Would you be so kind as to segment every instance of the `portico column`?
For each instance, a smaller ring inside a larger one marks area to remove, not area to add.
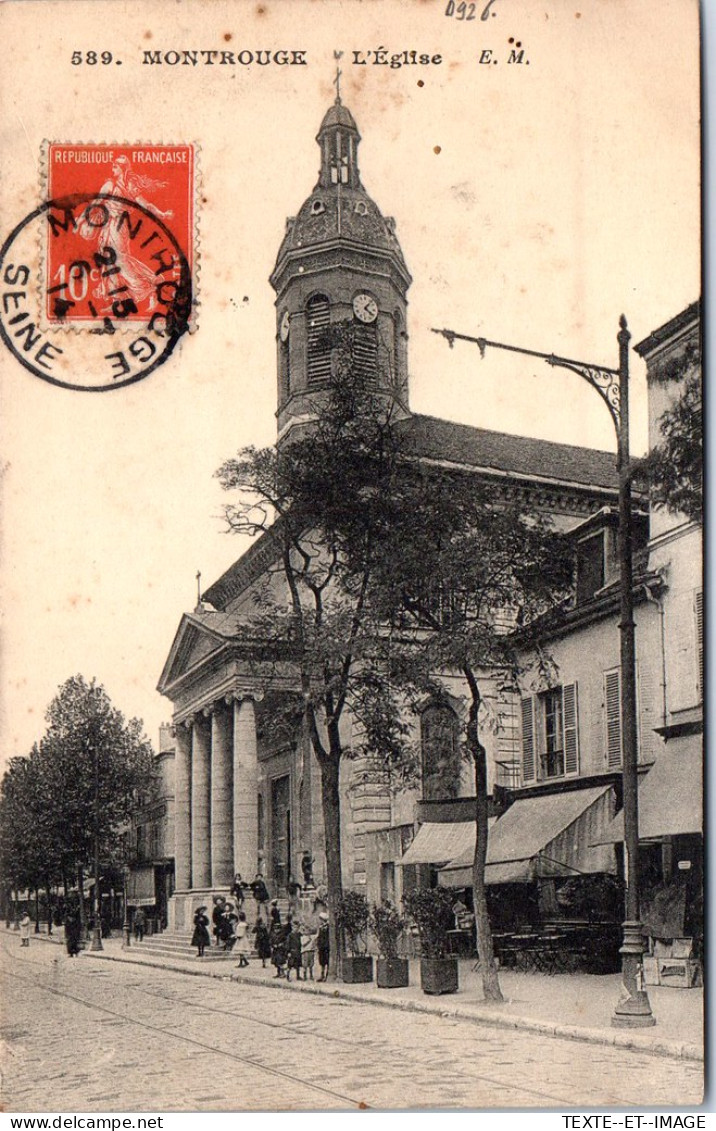
[[[241,873],[245,880],[252,879],[256,871],[258,850],[257,745],[255,707],[252,699],[246,698],[234,703],[233,760],[233,803],[234,859],[235,870]]]
[[[216,703],[211,718],[211,883],[213,887],[230,887],[233,877],[232,774],[232,715],[224,703]]]
[[[208,888],[211,884],[210,817],[210,756],[211,734],[209,720],[198,714],[194,720],[192,731],[192,760],[191,831],[192,885],[194,889]]]
[[[189,727],[183,724],[176,727],[174,820],[175,824],[175,885],[178,890],[187,890],[191,888],[191,736]]]

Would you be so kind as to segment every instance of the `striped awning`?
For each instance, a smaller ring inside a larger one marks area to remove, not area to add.
[[[420,864],[432,864],[438,866],[446,863],[466,852],[474,852],[475,832],[475,822],[449,822],[441,823],[427,822],[421,825],[413,841],[399,862],[403,865]]]
[[[615,869],[614,852],[604,845],[595,846],[598,836],[609,824],[614,813],[615,797],[610,785],[555,794],[519,799],[491,826],[489,833],[485,879],[488,884],[513,883],[528,883],[538,878],[563,877],[594,873],[613,873]],[[439,871],[440,884],[452,887],[471,885],[472,854],[464,850]]]
[[[703,753],[700,740],[694,741],[695,736],[688,736],[692,741],[681,740],[682,749],[677,749],[677,740],[672,741],[660,754],[648,773],[639,780],[638,793],[638,811],[639,839],[646,840],[680,835],[703,834]],[[624,812],[620,810],[594,844],[622,842],[624,838]]]

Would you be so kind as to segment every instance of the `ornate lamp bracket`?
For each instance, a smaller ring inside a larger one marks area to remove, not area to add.
[[[620,373],[616,370],[567,361],[554,355],[549,355],[545,359],[550,366],[568,369],[576,373],[589,383],[599,394],[609,409],[617,433],[619,437],[621,424],[621,390]]]

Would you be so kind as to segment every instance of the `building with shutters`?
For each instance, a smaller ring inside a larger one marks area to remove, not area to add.
[[[148,931],[161,930],[167,926],[169,902],[174,891],[174,774],[175,742],[170,725],[161,725],[159,732],[159,748],[154,757],[155,791],[133,813],[128,832],[128,847],[129,873],[127,879],[126,892],[130,923],[137,908],[143,907]]]
[[[519,758],[511,767],[510,806],[491,828],[488,850],[488,882],[512,884],[512,905],[520,903],[519,884],[530,885],[530,899],[524,889],[524,914],[539,922],[620,912],[622,906],[607,899],[613,876],[615,892],[623,875],[622,752],[620,685],[618,564],[616,546],[617,512],[606,506],[569,531],[575,544],[576,584],[574,606],[556,628],[544,627],[543,644],[555,666],[552,680],[523,688],[519,706]],[[647,516],[636,513],[634,523],[639,791],[640,886],[643,919],[652,938],[694,937],[698,948],[703,929],[703,610],[701,525],[654,505]],[[661,416],[679,395],[689,372],[700,363],[700,302],[689,307],[634,347],[647,364],[650,445],[659,444]],[[467,881],[468,851],[440,873],[443,882],[457,885]],[[667,368],[683,370],[680,380],[664,380]],[[605,904],[595,906],[595,892]]]
[[[391,401],[407,454],[436,466],[460,467],[499,492],[520,492],[528,504],[549,514],[562,530],[589,522],[597,511],[607,513],[616,505],[617,485],[613,454],[481,429],[413,413],[409,403],[407,295],[411,280],[392,218],[385,217],[362,185],[358,163],[359,132],[351,112],[338,100],[328,109],[317,135],[320,168],[317,183],[294,217],[288,219],[270,282],[275,292],[279,443],[295,428],[311,428],[332,369],[324,328],[341,323],[351,327],[360,377]],[[307,850],[313,858],[316,883],[326,879],[318,764],[297,710],[294,724],[278,736],[268,723],[300,693],[298,674],[289,664],[264,664],[241,629],[253,612],[255,596],[275,562],[276,549],[265,534],[204,592],[200,606],[182,617],[158,686],[172,702],[175,739],[175,841],[176,891],[171,901],[170,922],[177,930],[188,930],[198,895],[206,903],[214,893],[227,891],[237,870],[246,881],[261,871],[273,896],[281,896]],[[446,678],[446,696],[412,720],[423,751],[423,785],[394,797],[374,782],[362,780],[359,761],[344,760],[340,785],[344,885],[366,891],[371,898],[400,898],[403,884],[430,875],[460,852],[465,814],[471,815],[471,775],[460,759],[460,691]],[[490,787],[520,784],[519,723],[516,703],[500,703],[504,727],[488,739]],[[568,696],[559,710],[575,713],[577,703]],[[346,717],[342,740],[351,744],[351,719]],[[408,850],[419,859],[403,861]]]

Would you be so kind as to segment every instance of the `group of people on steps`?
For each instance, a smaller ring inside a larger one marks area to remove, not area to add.
[[[295,913],[301,886],[292,880],[289,886],[289,911],[283,923],[277,899],[271,900],[263,878],[259,874],[251,884],[245,884],[238,873],[230,892],[234,902],[222,896],[214,896],[210,921],[207,905],[200,905],[194,913],[192,945],[197,947],[197,957],[203,957],[207,947],[211,946],[210,926],[217,946],[236,953],[239,957],[238,968],[248,967],[250,955],[255,954],[265,969],[268,959],[276,970],[275,977],[290,980],[294,970],[297,980],[313,980],[316,961],[319,969],[318,981],[326,981],[330,952],[328,915],[325,910],[318,910],[321,900],[315,899],[312,913],[298,918]],[[251,930],[243,907],[248,889],[256,901],[256,920]]]

